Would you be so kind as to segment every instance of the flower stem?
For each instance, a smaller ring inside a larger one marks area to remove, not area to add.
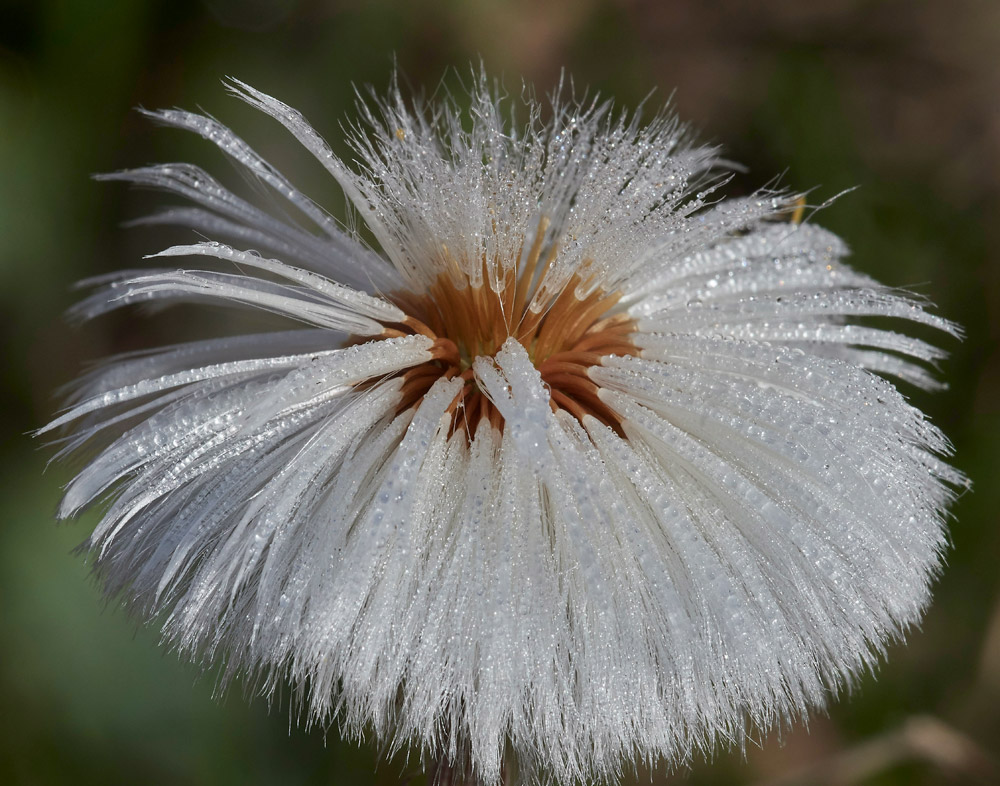
[[[465,778],[466,774],[462,769],[454,767],[447,759],[443,758],[431,764],[427,771],[428,779],[428,786],[473,786],[471,779]]]
[[[475,778],[471,771],[471,765],[457,766],[443,757],[430,764],[427,769],[427,786],[480,786],[480,781]],[[501,766],[500,778],[499,782],[500,786],[510,786],[509,772],[505,761]]]

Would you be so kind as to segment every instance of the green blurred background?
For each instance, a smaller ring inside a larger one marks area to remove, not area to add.
[[[997,468],[1000,373],[996,355],[1000,233],[1000,3],[837,0],[746,2],[412,0],[406,3],[354,0],[118,0],[0,0],[0,287],[3,355],[0,552],[0,784],[400,784],[417,770],[404,760],[381,762],[377,749],[339,741],[337,734],[290,729],[286,709],[232,692],[222,701],[213,700],[213,679],[158,647],[156,631],[138,630],[120,609],[106,608],[82,560],[70,553],[94,519],[56,526],[52,516],[69,467],[42,468],[49,453],[25,435],[53,414],[55,389],[73,378],[84,362],[115,351],[202,335],[219,324],[181,310],[147,320],[123,313],[78,330],[61,319],[78,278],[132,265],[168,240],[162,233],[119,227],[160,201],[156,197],[90,181],[89,174],[166,160],[195,160],[218,172],[227,169],[206,143],[146,124],[132,107],[199,106],[226,122],[335,212],[341,203],[332,184],[275,124],[225,96],[218,80],[235,75],[301,109],[336,146],[342,120],[352,115],[352,83],[385,89],[394,58],[408,82],[432,92],[445,70],[480,58],[514,88],[521,76],[548,90],[564,65],[577,80],[632,107],[655,88],[654,103],[672,95],[682,117],[748,167],[730,191],[747,191],[780,175],[789,188],[815,188],[814,202],[859,185],[817,217],[853,245],[855,265],[885,282],[920,290],[968,331],[942,369],[952,387],[939,396],[906,391],[955,441],[958,464],[976,484],[956,505],[952,549],[925,623],[826,715],[792,728],[678,774],[638,772],[636,782],[929,784],[1000,781],[994,758],[1000,736],[1000,540]]]

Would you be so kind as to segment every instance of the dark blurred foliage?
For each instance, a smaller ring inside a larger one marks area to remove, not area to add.
[[[343,208],[332,184],[275,124],[225,96],[218,80],[233,74],[301,109],[341,152],[340,123],[352,115],[353,84],[386,87],[394,61],[406,82],[432,93],[449,66],[463,73],[480,58],[515,91],[522,77],[547,91],[565,67],[576,81],[633,107],[655,89],[653,104],[671,98],[681,116],[749,169],[731,187],[745,192],[776,177],[789,188],[811,188],[814,203],[856,186],[816,218],[852,243],[855,265],[888,283],[921,291],[968,331],[942,369],[951,390],[935,396],[906,391],[954,439],[958,464],[976,484],[956,505],[952,549],[924,625],[889,651],[886,663],[805,729],[797,724],[672,776],[677,784],[781,783],[920,784],[1000,781],[993,753],[1000,748],[1000,646],[997,446],[1000,442],[1000,368],[996,356],[1000,237],[1000,3],[971,0],[928,2],[857,0],[741,2],[414,0],[310,0],[0,0],[0,289],[3,352],[0,553],[0,782],[26,784],[399,784],[417,768],[404,760],[382,762],[376,749],[290,727],[285,704],[231,695],[212,700],[213,677],[159,649],[156,635],[103,603],[82,559],[69,553],[95,519],[56,527],[52,516],[68,467],[42,468],[52,450],[38,448],[25,433],[47,421],[57,405],[52,392],[75,376],[83,363],[114,351],[171,342],[226,328],[217,319],[177,310],[150,320],[122,313],[79,329],[60,319],[76,279],[132,265],[168,240],[162,233],[119,228],[157,202],[156,197],[92,182],[89,174],[164,160],[195,160],[223,170],[204,142],[150,127],[132,107],[200,106],[229,123],[335,213]],[[663,783],[667,774],[641,772],[636,781]]]

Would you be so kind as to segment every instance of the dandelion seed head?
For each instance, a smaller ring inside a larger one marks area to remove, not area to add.
[[[186,201],[140,221],[191,228],[210,240],[171,247],[153,257],[156,266],[98,279],[73,315],[87,319],[130,304],[192,302],[267,311],[290,321],[286,330],[189,343],[117,358],[81,378],[67,409],[42,431],[65,430],[61,455],[86,451],[90,461],[65,489],[61,517],[103,500],[107,506],[87,545],[106,590],[159,623],[174,646],[272,695],[290,681],[304,723],[330,723],[424,757],[432,771],[491,786],[514,773],[524,784],[614,781],[631,762],[683,764],[714,746],[803,716],[876,660],[886,644],[920,619],[945,543],[943,517],[962,476],[945,463],[949,442],[888,380],[934,389],[939,348],[887,325],[921,324],[955,335],[959,330],[912,296],[886,287],[845,265],[845,243],[812,222],[801,196],[771,191],[724,199],[727,172],[715,149],[698,146],[666,110],[645,120],[560,88],[544,103],[527,91],[513,97],[476,72],[465,110],[450,97],[408,105],[398,89],[359,104],[360,121],[348,132],[356,162],[344,163],[298,112],[236,79],[229,91],[274,118],[319,161],[355,210],[358,226],[339,224],[232,131],[210,117],[172,109],[147,113],[155,122],[199,134],[261,184],[283,207],[264,209],[188,163],[150,166],[104,176],[167,192]]]

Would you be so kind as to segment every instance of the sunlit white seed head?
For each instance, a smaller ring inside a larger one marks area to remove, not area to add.
[[[74,312],[87,319],[128,304],[193,302],[264,310],[288,319],[288,330],[183,344],[115,359],[81,379],[67,410],[41,431],[66,430],[62,454],[88,450],[92,459],[67,487],[59,515],[68,517],[101,500],[107,508],[87,544],[108,592],[162,624],[168,640],[195,657],[261,681],[265,695],[290,680],[308,723],[333,721],[488,786],[515,775],[525,783],[613,780],[633,761],[679,765],[716,744],[802,716],[872,663],[887,643],[921,618],[945,542],[942,517],[962,476],[940,460],[949,443],[885,378],[931,389],[939,349],[889,326],[906,321],[958,333],[920,301],[847,268],[843,241],[810,222],[797,195],[766,192],[725,200],[725,174],[713,148],[698,147],[666,111],[644,120],[559,88],[548,102],[509,95],[477,73],[464,111],[450,98],[411,107],[394,86],[386,99],[364,103],[350,138],[357,164],[343,162],[295,110],[237,80],[229,91],[279,121],[326,168],[357,214],[345,228],[216,119],[178,110],[148,112],[154,121],[207,138],[270,195],[266,210],[188,163],[151,166],[105,176],[167,192],[186,201],[143,220],[187,227],[206,239],[155,254],[159,267],[103,278]]]

